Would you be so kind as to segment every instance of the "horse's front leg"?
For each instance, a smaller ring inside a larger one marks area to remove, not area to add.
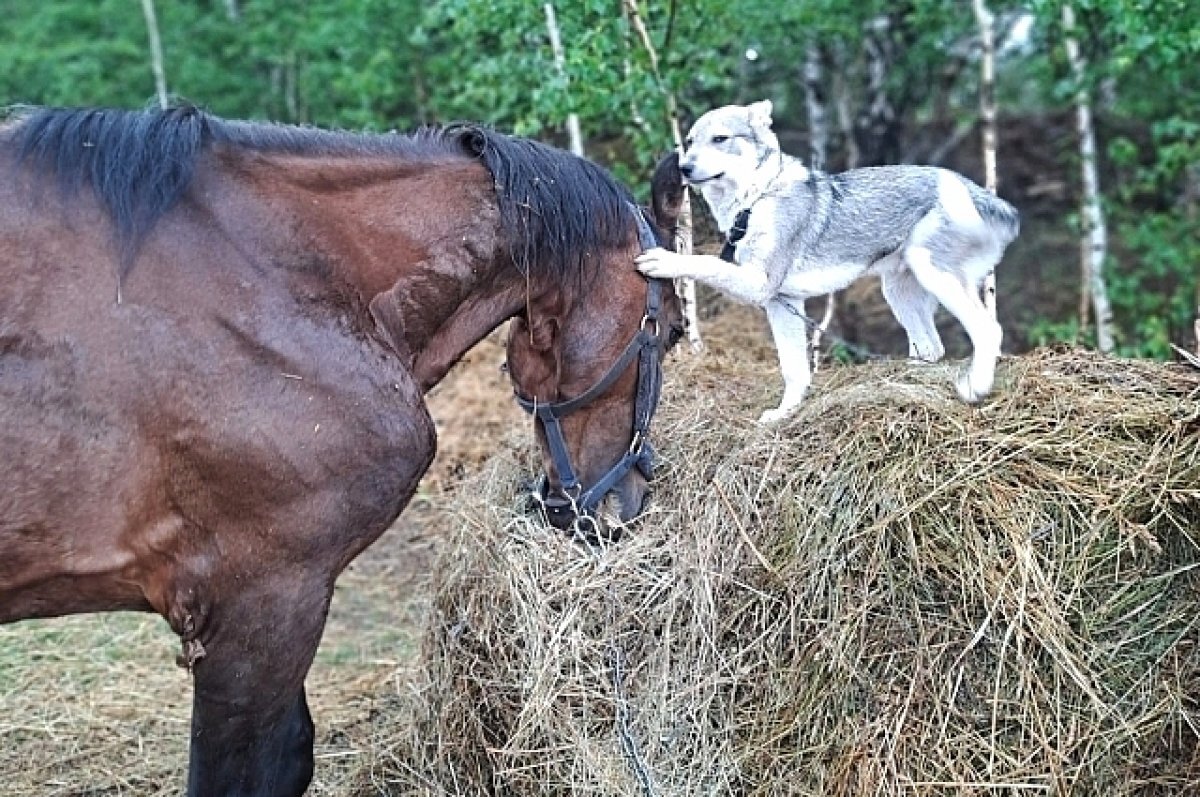
[[[304,682],[322,633],[332,589],[333,574],[276,571],[213,603],[201,642],[185,643],[185,654],[193,659],[194,694],[188,788],[188,797],[297,797],[303,794],[312,779],[314,729],[305,698]]]

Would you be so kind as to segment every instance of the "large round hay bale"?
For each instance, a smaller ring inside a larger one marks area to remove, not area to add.
[[[518,482],[535,468],[523,429],[453,507],[460,529],[441,560],[419,682],[398,712],[389,770],[374,777],[397,794],[596,795],[1132,795],[1200,793],[1200,651],[1200,372],[1060,350],[1003,361],[996,397],[974,408],[954,398],[949,367],[889,363],[828,370],[800,411],[780,428],[763,429],[750,422],[769,402],[770,380],[732,359],[675,364],[655,433],[662,463],[652,510],[616,544],[592,550],[526,516],[516,495]]]

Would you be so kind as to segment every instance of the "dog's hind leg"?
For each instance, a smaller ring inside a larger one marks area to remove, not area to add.
[[[937,299],[921,285],[913,273],[901,264],[895,268],[884,271],[881,275],[881,289],[884,297],[899,322],[905,330],[909,341],[909,357],[928,362],[937,362],[944,356],[945,350],[933,320],[937,305]]]
[[[779,358],[784,384],[784,393],[777,408],[763,413],[759,419],[759,423],[772,423],[783,419],[800,404],[811,382],[806,326],[803,301],[798,299],[788,299],[780,297],[767,302],[765,307]]]
[[[904,252],[904,259],[917,281],[963,324],[973,346],[973,357],[967,372],[956,381],[959,395],[967,402],[976,402],[988,394],[993,386],[996,360],[999,356],[1003,330],[986,309],[975,285],[965,283],[953,274],[935,265],[929,248],[922,246],[908,246]]]

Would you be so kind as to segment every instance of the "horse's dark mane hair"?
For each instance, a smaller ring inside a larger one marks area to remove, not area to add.
[[[447,129],[446,136],[459,140],[468,152],[481,159],[494,178],[501,219],[515,264],[523,270],[551,269],[559,276],[583,274],[588,257],[603,250],[620,247],[627,242],[634,209],[632,196],[606,170],[587,160],[532,140],[510,137],[477,125],[455,125]]]
[[[25,165],[52,176],[64,196],[71,196],[88,184],[113,221],[124,266],[128,266],[145,236],[188,190],[201,152],[213,144],[300,155],[329,156],[377,155],[431,161],[468,157],[480,160],[493,176],[501,221],[515,264],[527,273],[546,273],[560,277],[582,273],[589,255],[625,243],[629,232],[631,196],[604,169],[590,162],[534,141],[506,136],[481,126],[465,124],[424,129],[412,135],[349,133],[286,125],[222,120],[193,106],[187,105],[161,110],[134,111],[99,108],[40,108],[17,112],[18,122],[0,134],[12,144],[18,166]]]

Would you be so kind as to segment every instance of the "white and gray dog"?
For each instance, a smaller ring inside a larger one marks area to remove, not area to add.
[[[968,402],[978,401],[991,390],[1003,332],[980,298],[982,284],[1020,229],[1017,210],[957,173],[933,166],[884,166],[827,174],[806,168],[800,160],[783,153],[771,128],[771,102],[763,101],[747,106],[726,106],[703,114],[691,128],[678,167],[683,179],[702,193],[727,241],[722,256],[680,254],[655,248],[638,257],[639,270],[652,277],[694,279],[766,309],[786,385],[779,407],[762,414],[761,422],[781,420],[800,403],[811,381],[804,300],[842,289],[864,274],[880,274],[883,295],[909,338],[909,357],[936,362],[945,352],[933,320],[939,301],[965,327],[974,351],[970,366],[957,381],[958,393]]]

